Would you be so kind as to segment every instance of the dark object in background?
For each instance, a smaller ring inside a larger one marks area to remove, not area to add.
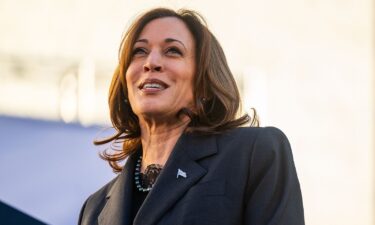
[[[0,201],[0,224],[5,225],[46,225],[46,224],[14,208]]]

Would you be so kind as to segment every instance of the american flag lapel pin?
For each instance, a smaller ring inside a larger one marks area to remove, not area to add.
[[[179,178],[180,176],[184,178],[188,177],[187,176],[186,172],[185,172],[180,169],[178,169],[177,173],[177,177],[175,178]]]

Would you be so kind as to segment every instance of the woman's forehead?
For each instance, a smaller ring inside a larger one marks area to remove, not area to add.
[[[191,33],[184,22],[178,18],[174,17],[165,17],[156,19],[155,19],[146,24],[136,41],[140,41],[148,43],[155,42],[170,42],[170,40],[177,40],[182,42],[186,45],[193,45],[194,41],[193,37]]]

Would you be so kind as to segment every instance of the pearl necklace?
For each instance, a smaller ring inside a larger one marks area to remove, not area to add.
[[[162,169],[162,166],[157,164],[148,165],[143,175],[140,171],[141,169],[142,156],[141,155],[137,161],[135,169],[135,184],[137,188],[140,192],[149,192],[153,187],[157,177],[160,173]]]

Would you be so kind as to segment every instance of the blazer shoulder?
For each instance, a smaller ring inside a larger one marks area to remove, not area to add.
[[[267,158],[272,158],[272,156],[281,152],[285,151],[282,146],[288,145],[288,141],[284,133],[279,129],[275,127],[240,127],[228,131],[223,133],[216,136],[217,145],[217,149],[221,152],[221,155],[229,157],[228,154],[232,157],[235,155],[241,158],[248,160],[253,157],[255,152],[260,152],[256,155],[260,154]]]
[[[286,136],[283,131],[282,132],[279,128],[273,127],[240,127],[229,131],[223,134],[219,139],[224,139],[225,141],[228,137],[230,139],[243,140],[248,141],[256,143],[263,142],[273,142],[288,141],[287,137]]]
[[[79,218],[79,223],[77,224],[89,224],[86,220],[90,219],[94,215],[99,215],[99,214],[101,210],[104,206],[111,189],[118,179],[119,175],[118,175],[98,190],[89,196],[84,203],[81,209],[80,215]]]
[[[249,146],[247,148],[252,155],[256,154],[270,159],[276,156],[284,155],[288,155],[292,154],[290,144],[288,139],[284,132],[278,128],[274,127],[240,127],[228,132],[227,134],[220,138],[219,137],[219,142],[224,143],[233,143],[233,141],[240,143],[244,146]],[[240,154],[242,154],[245,152],[243,147]]]
[[[106,198],[114,184],[115,184],[119,176],[120,175],[118,175],[106,184],[103,186],[98,190],[89,196],[87,200],[89,202],[93,201],[97,202],[102,200]]]
[[[266,127],[240,127],[232,130],[233,133],[239,135],[237,134],[248,135],[254,135],[258,136],[260,134],[264,136],[274,137],[285,138],[286,136],[283,131],[276,127],[270,126]]]
[[[294,161],[291,147],[289,141],[284,132],[279,129],[275,127],[265,127],[258,130],[257,138],[254,142],[252,154],[251,159],[251,165],[253,169],[257,167],[261,170],[266,170],[266,168],[276,167],[280,167],[279,172],[283,170],[295,170]]]
[[[260,129],[258,135],[257,134],[256,144],[258,147],[262,147],[263,149],[282,150],[289,150],[290,148],[289,140],[288,139],[284,132],[279,129],[280,128],[272,127],[265,127]]]

